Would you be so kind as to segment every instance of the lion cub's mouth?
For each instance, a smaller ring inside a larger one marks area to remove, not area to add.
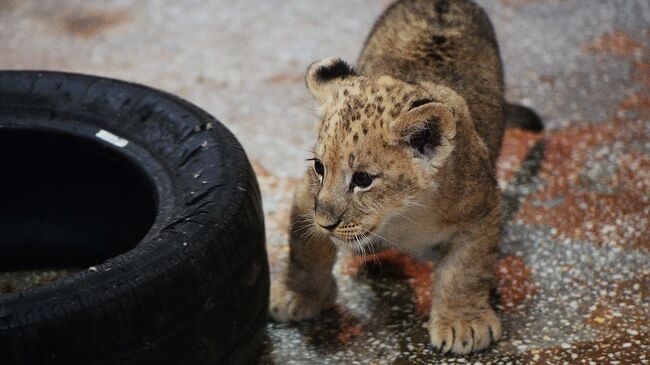
[[[338,237],[333,234],[330,234],[330,237],[333,243],[340,247],[343,247],[361,253],[367,252],[366,248],[376,243],[377,239],[373,236],[369,234],[363,235],[353,236],[349,238],[342,238]]]

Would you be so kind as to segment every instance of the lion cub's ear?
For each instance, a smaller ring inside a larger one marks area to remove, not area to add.
[[[412,102],[408,110],[402,113],[391,126],[394,132],[402,142],[418,152],[422,157],[428,160],[451,147],[451,140],[456,136],[456,121],[451,109],[442,103],[427,99],[422,99]]]
[[[336,86],[337,82],[349,77],[357,75],[356,71],[346,62],[339,58],[329,57],[313,63],[309,66],[305,77],[307,88],[317,101],[322,104],[326,103]]]

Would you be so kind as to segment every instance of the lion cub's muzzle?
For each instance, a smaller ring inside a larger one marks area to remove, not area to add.
[[[334,207],[331,204],[321,203],[316,205],[315,212],[315,221],[318,226],[331,232],[335,230],[339,225],[342,221],[343,213],[338,213]]]

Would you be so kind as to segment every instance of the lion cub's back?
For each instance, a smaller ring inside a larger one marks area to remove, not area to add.
[[[465,98],[476,123],[477,131],[490,147],[493,159],[498,155],[503,129],[503,83],[502,68],[496,38],[490,21],[482,8],[468,0],[399,0],[390,6],[375,24],[367,39],[358,61],[359,72],[366,75],[388,74],[408,82],[428,81],[443,84],[453,89]]]

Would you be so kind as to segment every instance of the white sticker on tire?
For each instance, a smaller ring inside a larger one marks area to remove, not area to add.
[[[96,133],[96,137],[97,137],[118,147],[125,147],[128,143],[129,141],[120,137],[117,136],[105,130],[101,129]]]

